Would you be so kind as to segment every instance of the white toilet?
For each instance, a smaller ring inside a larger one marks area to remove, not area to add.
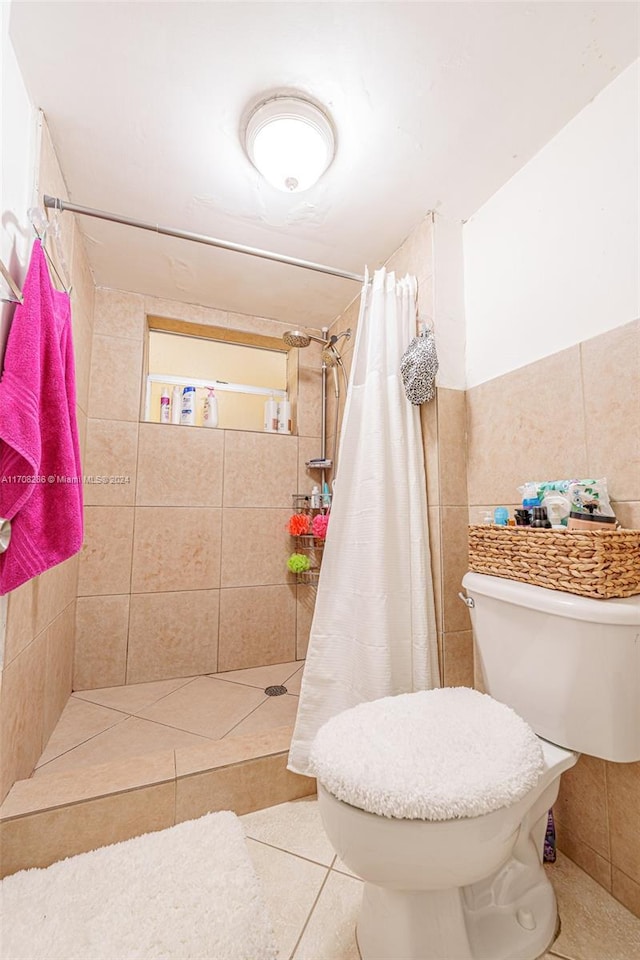
[[[366,882],[356,935],[363,960],[536,960],[553,941],[558,923],[554,892],[541,863],[548,811],[557,797],[561,773],[575,764],[580,751],[619,763],[640,760],[640,598],[596,600],[469,572],[463,580],[488,696],[466,688],[449,688],[389,697],[349,709],[320,728],[310,756],[318,781],[319,806],[327,835],[346,866]]]

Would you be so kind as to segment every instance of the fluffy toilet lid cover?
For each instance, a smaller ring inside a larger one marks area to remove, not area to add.
[[[460,686],[387,697],[358,705],[330,719],[317,734],[311,750],[311,764],[317,778],[332,795],[349,804],[378,815],[405,819],[444,820],[479,816],[517,802],[536,785],[544,766],[541,744],[528,724],[507,706],[478,691]]]

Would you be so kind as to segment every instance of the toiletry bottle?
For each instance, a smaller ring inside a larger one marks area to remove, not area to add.
[[[534,507],[540,506],[540,500],[537,493],[537,489],[535,483],[527,483],[523,492],[523,501],[522,506],[531,512]]]
[[[547,516],[547,512],[545,506],[535,506],[533,509],[533,513],[531,523],[531,528],[551,528],[551,524]]]
[[[311,509],[319,509],[321,505],[321,500],[320,489],[318,485],[314,485],[312,489],[311,498]]]
[[[160,423],[170,423],[170,410],[171,402],[169,392],[167,387],[164,387],[161,395],[160,404]]]
[[[210,427],[214,428],[218,426],[218,402],[215,395],[215,391],[213,387],[208,387],[208,394],[204,401],[203,424],[206,427]]]
[[[181,418],[181,424],[186,425],[195,425],[195,412],[196,390],[195,386],[185,386],[182,393]]]
[[[325,509],[329,509],[331,505],[331,493],[330,493],[328,484],[326,480],[323,486],[322,501],[322,505]]]
[[[264,412],[264,431],[278,433],[278,403],[272,395],[269,400],[265,403]]]
[[[508,508],[501,506],[495,508],[494,513],[494,521],[496,525],[503,526],[507,526],[508,516]]]
[[[278,432],[284,434],[291,434],[292,430],[291,413],[291,405],[286,396],[285,398],[278,403]]]
[[[181,424],[181,404],[182,400],[181,395],[181,387],[177,385],[173,387],[171,403],[171,424]]]

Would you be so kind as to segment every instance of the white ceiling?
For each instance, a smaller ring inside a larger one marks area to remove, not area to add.
[[[113,2],[14,2],[11,7],[11,35],[31,99],[45,112],[72,199],[76,203],[332,265],[358,274],[383,262],[431,208],[457,220],[467,219],[638,54],[638,5],[624,2],[389,2],[385,3]],[[91,264],[97,284],[316,326],[329,321],[359,292],[355,283],[83,217]],[[284,195],[262,181],[243,153],[238,134],[247,105],[271,90],[299,90],[326,106],[339,133],[337,158],[318,185],[303,194]]]

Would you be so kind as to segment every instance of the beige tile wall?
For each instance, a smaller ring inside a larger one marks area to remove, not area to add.
[[[1,683],[0,730],[0,801],[15,781],[30,775],[71,691],[78,556],[76,556],[23,585],[9,595],[8,602],[4,665]],[[88,403],[88,389],[93,327],[94,286],[86,256],[83,237],[75,218],[67,213],[61,217],[61,243],[67,267],[67,276],[72,286],[72,318],[76,368],[77,414],[81,448],[84,452]],[[40,198],[46,193],[67,198],[67,191],[44,120],[40,132],[40,164],[37,173],[37,191]],[[54,246],[47,240],[47,248],[61,274],[63,269]]]
[[[640,324],[637,320],[467,391],[469,448],[468,481],[471,520],[476,521],[480,507],[515,503],[519,496],[516,487],[527,479],[552,479],[572,476],[607,477],[609,491],[618,519],[626,527],[640,528]],[[640,764],[614,764],[583,755],[576,767],[563,776],[556,810],[560,847],[593,877],[640,917]]]
[[[291,493],[310,489],[313,480],[303,464],[320,451],[320,364],[318,351],[300,351],[300,390],[297,406],[298,436],[282,436],[240,431],[220,431],[139,422],[146,315],[153,315],[281,337],[286,327],[284,323],[100,288],[96,292],[95,337],[89,396],[86,471],[87,475],[125,477],[127,482],[86,485],[86,542],[81,558],[78,591],[74,689],[82,689],[222,671],[286,661],[305,656],[313,591],[296,585],[285,564],[292,547],[285,526],[291,514]]]

